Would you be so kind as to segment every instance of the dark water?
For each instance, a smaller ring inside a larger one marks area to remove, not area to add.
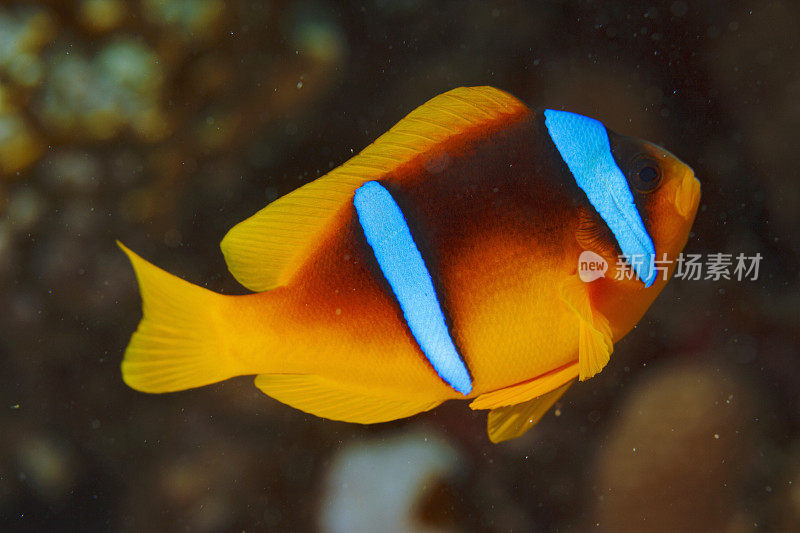
[[[787,2],[578,2],[517,3],[386,1],[346,5],[334,2],[223,2],[216,0],[95,0],[79,2],[4,2],[0,8],[0,415],[0,530],[132,530],[250,531],[269,530],[440,530],[787,531],[800,528],[800,367],[798,265],[800,194],[796,143],[800,116],[800,65],[797,41],[800,4]],[[537,107],[563,108],[601,119],[614,130],[661,143],[692,165],[703,184],[703,201],[686,252],[762,255],[758,280],[673,280],[634,331],[617,345],[610,365],[597,378],[574,387],[533,432],[502,446],[488,443],[483,416],[455,403],[405,421],[365,427],[317,419],[281,405],[256,391],[249,377],[183,393],[149,397],[124,387],[118,370],[122,352],[141,315],[133,273],[113,242],[118,238],[168,271],[219,292],[242,293],[225,268],[217,243],[229,228],[270,201],[337,166],[426,99],[458,85],[497,85]]]

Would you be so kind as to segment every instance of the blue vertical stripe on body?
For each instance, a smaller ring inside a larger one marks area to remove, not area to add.
[[[401,210],[389,192],[376,181],[369,181],[356,190],[353,201],[361,227],[382,272],[389,284],[398,302],[413,337],[439,376],[458,392],[468,396],[472,389],[471,378],[450,336],[444,315],[437,297],[431,276],[417,247]]]
[[[613,232],[622,252],[646,287],[651,286],[656,277],[654,245],[635,206],[634,199],[624,175],[614,160],[605,126],[597,120],[572,113],[548,109],[544,111],[545,123],[551,138],[579,186],[586,194],[590,202]]]

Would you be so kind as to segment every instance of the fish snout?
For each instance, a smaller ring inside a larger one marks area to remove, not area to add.
[[[675,195],[675,205],[679,214],[685,218],[693,216],[699,203],[701,187],[700,181],[696,178],[694,173],[691,169],[687,169],[682,178]]]

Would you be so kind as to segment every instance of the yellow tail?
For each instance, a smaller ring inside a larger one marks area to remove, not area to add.
[[[146,261],[118,242],[119,246],[128,256],[134,268],[139,284],[143,305],[143,317],[127,348],[121,365],[123,379],[128,386],[140,391],[154,393],[176,391],[210,384],[244,373],[239,362],[232,357],[230,346],[225,346],[224,335],[226,299],[233,297],[221,295],[191,284],[162,270]]]

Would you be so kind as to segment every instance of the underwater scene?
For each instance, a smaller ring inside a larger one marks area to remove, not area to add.
[[[797,132],[800,127],[799,2],[577,1],[517,2],[455,1],[31,0],[0,2],[0,362],[0,531],[161,531],[480,532],[800,531],[800,184]]]

